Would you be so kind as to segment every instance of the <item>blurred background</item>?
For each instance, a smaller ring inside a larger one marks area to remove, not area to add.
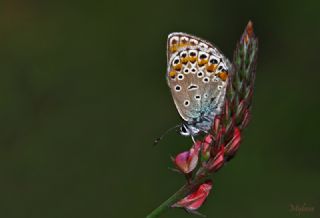
[[[191,144],[191,140],[174,133],[169,134],[156,148],[152,146],[153,140],[168,128],[180,122],[165,80],[166,62],[166,38],[170,32],[181,31],[193,34],[213,42],[232,60],[234,47],[250,18],[253,22],[260,45],[252,122],[246,130],[243,141],[236,157],[215,175],[213,191],[200,211],[210,217],[257,218],[268,217],[320,217],[319,108],[320,104],[319,81],[320,4],[316,1],[302,1],[295,3],[291,1],[169,1],[78,1],[74,2],[5,0],[0,3],[0,200],[0,217],[7,218],[101,218],[144,217],[153,209],[177,190],[184,182],[184,177],[167,169],[173,166],[169,157],[187,149]],[[313,207],[315,211],[298,214],[290,211],[290,205]],[[167,212],[162,217],[188,217],[183,210],[175,209]]]

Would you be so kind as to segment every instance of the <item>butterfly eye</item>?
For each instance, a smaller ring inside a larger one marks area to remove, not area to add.
[[[189,130],[187,129],[185,125],[182,125],[180,129],[180,133],[185,136],[189,136],[190,134]]]

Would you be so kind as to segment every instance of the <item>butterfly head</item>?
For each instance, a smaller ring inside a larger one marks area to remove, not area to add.
[[[180,128],[180,134],[184,136],[197,136],[195,135],[199,134],[200,131],[201,130],[196,127],[192,125],[184,124],[182,124]]]

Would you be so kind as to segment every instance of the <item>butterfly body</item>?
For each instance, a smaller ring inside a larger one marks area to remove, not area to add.
[[[231,65],[228,59],[212,44],[200,38],[184,33],[173,33],[168,36],[167,49],[167,60],[168,64],[166,77],[174,102],[179,113],[184,122],[181,129],[181,134],[194,136],[200,133],[209,131],[212,125],[215,116],[221,113],[223,103],[224,103],[228,75],[231,70]]]

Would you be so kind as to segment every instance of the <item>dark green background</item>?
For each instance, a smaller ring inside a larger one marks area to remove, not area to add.
[[[215,43],[231,59],[233,50],[249,19],[253,20],[260,45],[252,123],[245,132],[243,142],[237,156],[215,176],[213,191],[200,211],[210,217],[223,218],[298,217],[298,213],[290,212],[290,205],[306,205],[314,208],[314,213],[303,213],[300,217],[320,217],[319,104],[319,78],[320,7],[317,1],[236,1],[118,1],[78,1],[66,3],[35,1],[6,0],[0,2],[0,203],[0,218],[83,218],[143,217],[178,189],[184,182],[183,177],[167,169],[172,166],[169,156],[187,149],[191,144],[191,140],[172,133],[156,148],[152,146],[153,139],[166,129],[180,122],[165,80],[166,62],[166,38],[170,32],[181,31],[197,35]],[[188,217],[183,211],[176,209],[166,213],[163,217]]]

